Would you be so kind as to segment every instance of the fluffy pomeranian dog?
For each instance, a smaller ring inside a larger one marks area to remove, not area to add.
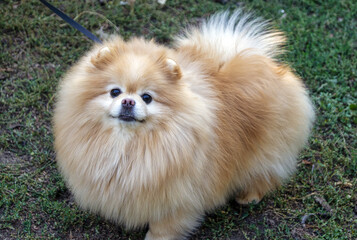
[[[243,204],[260,201],[265,194],[277,187],[295,171],[297,155],[306,142],[314,120],[314,111],[303,83],[289,67],[276,61],[285,39],[281,33],[270,28],[266,22],[255,19],[239,10],[231,14],[227,12],[218,13],[197,27],[193,27],[175,39],[173,49],[139,38],[134,38],[126,42],[118,37],[107,41],[102,45],[97,45],[68,72],[60,86],[54,116],[55,146],[59,168],[76,200],[81,207],[131,228],[150,225],[145,239],[185,239],[199,223],[205,213],[223,204],[231,197],[236,197],[237,202]]]

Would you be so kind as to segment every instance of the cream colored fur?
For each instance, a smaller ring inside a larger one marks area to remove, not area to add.
[[[135,39],[125,42],[118,37],[104,43],[104,47],[97,45],[68,72],[60,86],[54,117],[55,146],[59,168],[80,206],[131,228],[150,225],[145,239],[181,239],[187,237],[198,224],[205,212],[225,203],[229,197],[237,195],[237,202],[244,203],[260,200],[265,194],[278,186],[295,171],[297,155],[306,142],[314,120],[314,111],[303,83],[289,68],[280,64],[274,59],[279,53],[283,38],[281,33],[267,29],[267,24],[236,11],[231,17],[227,12],[215,15],[199,28],[193,28],[183,36],[178,36],[174,50],[142,39]],[[117,118],[124,98],[134,99],[136,103],[134,109],[138,121],[126,122]],[[112,88],[120,88],[123,93],[114,99],[109,93]],[[146,92],[154,98],[148,105],[140,98]]]

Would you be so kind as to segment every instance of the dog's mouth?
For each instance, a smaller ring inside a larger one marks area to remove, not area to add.
[[[120,119],[121,120],[125,122],[139,122],[141,123],[145,121],[144,119],[142,120],[140,120],[131,115],[126,115],[122,114],[117,117],[111,116],[111,117]]]
[[[133,122],[138,120],[133,116],[127,115],[119,115],[118,117],[119,119],[124,121],[127,122]]]

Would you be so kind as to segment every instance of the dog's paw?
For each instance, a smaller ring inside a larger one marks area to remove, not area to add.
[[[148,231],[145,237],[145,240],[179,240],[184,238],[180,238],[176,236],[166,235],[162,235],[154,234],[150,231]]]
[[[246,205],[251,203],[256,204],[260,202],[262,198],[263,197],[260,197],[258,193],[254,192],[252,192],[242,195],[238,195],[235,199],[238,204]]]

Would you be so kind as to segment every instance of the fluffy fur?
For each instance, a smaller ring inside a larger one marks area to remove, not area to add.
[[[295,171],[297,155],[306,142],[314,119],[314,111],[302,81],[288,68],[275,60],[284,41],[282,34],[268,28],[266,23],[237,11],[231,15],[226,12],[215,15],[197,28],[192,28],[177,38],[173,49],[138,38],[125,42],[118,37],[96,46],[69,71],[61,83],[54,115],[55,146],[59,168],[79,205],[84,208],[132,228],[150,224],[146,239],[184,239],[198,224],[205,212],[225,203],[228,198],[235,195],[239,203],[259,202],[265,194],[278,186]],[[135,101],[131,121],[121,120],[121,112],[128,101]],[[142,94],[149,94],[153,100],[148,104],[143,101]],[[119,89],[122,93],[116,97],[111,96],[111,89]]]

